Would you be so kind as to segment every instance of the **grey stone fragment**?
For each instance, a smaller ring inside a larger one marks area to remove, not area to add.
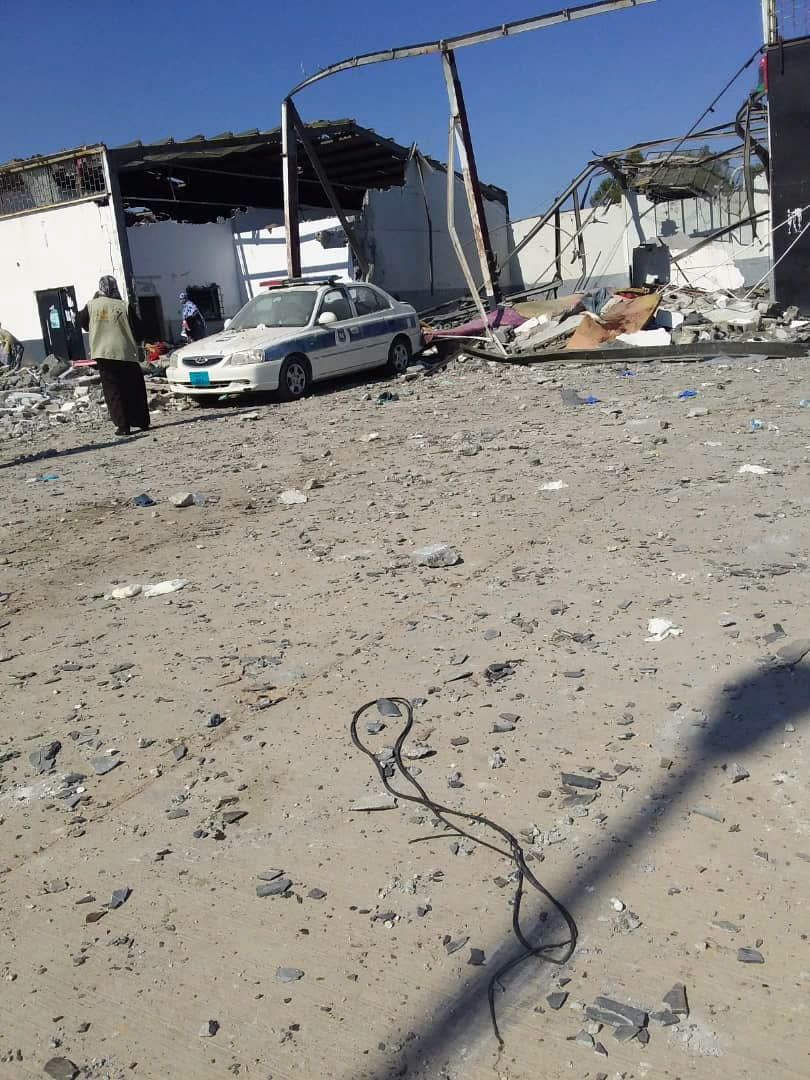
[[[124,904],[131,894],[131,889],[127,887],[114,890],[112,894],[111,899],[107,905],[111,910],[115,910]]]
[[[575,1038],[575,1042],[579,1045],[590,1049],[594,1049],[595,1042],[593,1036],[584,1030],[581,1030]]]
[[[444,941],[445,948],[448,956],[462,949],[467,943],[470,937],[466,936],[463,936],[453,939],[447,936]]]
[[[389,810],[396,808],[398,804],[396,798],[386,793],[377,795],[370,796],[357,800],[351,804],[350,811],[367,811],[365,812]]]
[[[256,886],[256,893],[257,897],[264,897],[281,895],[287,892],[292,884],[291,880],[282,876],[270,882],[263,882]]]
[[[641,1045],[645,1046],[649,1043],[650,1039],[650,1033],[648,1029],[644,1028],[638,1032],[637,1040]]]
[[[555,1011],[560,1010],[567,1000],[569,996],[567,992],[554,992],[546,996],[546,1000],[550,1008]]]
[[[248,811],[244,810],[231,810],[223,812],[222,817],[223,823],[226,825],[231,825],[236,823],[248,815]]]
[[[47,894],[54,894],[66,891],[69,887],[68,881],[63,879],[57,879],[46,883],[44,892]]]
[[[92,759],[91,764],[94,770],[97,775],[105,775],[121,764],[122,759],[116,756],[106,755],[104,756]]]
[[[186,757],[188,751],[186,746],[181,744],[173,748],[173,755],[176,761],[180,761]]]
[[[750,777],[750,774],[745,767],[738,763],[734,762],[729,766],[727,771],[732,783],[737,783]]]
[[[725,822],[725,817],[718,811],[708,808],[693,808],[691,813],[695,814],[716,822],[721,823]]]
[[[78,1066],[70,1060],[64,1057],[55,1057],[46,1062],[43,1069],[44,1073],[53,1080],[75,1080],[79,1075],[80,1070]]]
[[[184,807],[175,807],[167,811],[166,817],[171,820],[178,819],[189,816],[189,811]]]
[[[671,1011],[679,1016],[688,1017],[689,1013],[688,1001],[684,984],[678,984],[674,985],[670,991],[662,998],[663,1003],[668,1006]]]
[[[608,1057],[607,1050],[601,1042],[596,1042],[594,1046],[594,1052],[600,1056]]]
[[[586,1018],[615,1027],[626,1025],[642,1028],[647,1024],[647,1013],[635,1007],[601,996],[595,999],[594,1005],[585,1007]]]
[[[29,754],[29,761],[39,775],[50,771],[54,768],[56,758],[61,748],[61,742],[55,740],[43,747]]]
[[[413,556],[416,565],[432,568],[444,568],[454,566],[461,562],[461,555],[452,545],[444,543],[435,543],[414,551]]]
[[[469,739],[465,736],[456,736],[451,739],[451,745],[457,747],[466,745],[469,743]]]
[[[304,977],[305,972],[299,969],[284,967],[278,967],[276,973],[276,978],[281,982],[286,983],[298,981]]]
[[[478,948],[471,948],[470,952],[470,956],[468,960],[468,965],[475,966],[482,966],[485,962],[485,955],[484,951]]]
[[[562,773],[561,778],[562,783],[572,787],[582,788],[592,790],[598,789],[601,785],[601,781],[595,778],[581,776],[576,774]]]
[[[401,717],[402,714],[398,705],[389,699],[387,698],[380,698],[377,702],[377,709],[381,716],[396,717]]]
[[[752,948],[740,948],[737,952],[737,958],[739,962],[750,964],[765,964],[764,956],[757,950]]]
[[[201,1027],[198,1034],[200,1038],[211,1038],[215,1036],[219,1029],[219,1022],[213,1019],[208,1019]]]
[[[668,1009],[663,1009],[649,1014],[649,1020],[662,1026],[670,1026],[679,1022],[678,1018],[673,1012]]]
[[[617,1042],[624,1043],[631,1041],[639,1035],[641,1029],[630,1025],[622,1025],[617,1027],[613,1031],[613,1036]]]
[[[495,628],[490,628],[485,631],[484,636],[484,641],[489,641],[494,640],[500,637],[500,631]]]
[[[740,931],[740,927],[726,920],[712,920],[711,924],[712,927],[726,931],[730,933],[737,933]]]
[[[514,722],[503,720],[498,720],[493,723],[492,733],[506,733],[515,730],[516,726]]]
[[[224,723],[224,717],[217,713],[211,713],[208,717],[204,725],[209,728],[215,728]]]
[[[793,666],[799,663],[810,650],[810,639],[801,639],[789,643],[778,650],[776,654],[777,658],[786,666]]]
[[[195,495],[191,492],[177,492],[169,497],[169,502],[177,508],[184,508],[195,504]]]
[[[257,878],[262,881],[272,881],[282,876],[284,872],[282,869],[271,868],[269,870],[258,873]]]
[[[322,890],[317,888],[312,888],[307,894],[307,898],[315,900],[321,900],[328,896],[326,892]]]

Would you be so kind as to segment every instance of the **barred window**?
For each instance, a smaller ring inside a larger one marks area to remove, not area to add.
[[[0,169],[0,216],[12,215],[38,208],[57,205],[107,193],[102,150],[60,156],[56,159],[44,162],[12,164]]]

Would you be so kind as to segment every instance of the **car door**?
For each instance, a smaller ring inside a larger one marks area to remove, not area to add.
[[[391,342],[394,336],[389,327],[389,320],[391,313],[390,303],[385,296],[367,285],[359,284],[350,286],[348,290],[357,312],[357,322],[364,347],[362,353],[362,365],[368,367],[380,366],[386,362]]]
[[[329,312],[335,315],[336,321],[320,328],[326,342],[317,352],[317,370],[313,369],[315,379],[336,375],[362,365],[361,361],[357,359],[360,332],[356,324],[355,312],[345,287],[335,286],[326,290],[322,296],[315,318],[316,324],[324,313]]]

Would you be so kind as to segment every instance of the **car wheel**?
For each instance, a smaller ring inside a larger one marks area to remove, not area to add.
[[[408,367],[412,356],[412,349],[410,341],[407,337],[399,336],[392,343],[390,348],[386,367],[390,374],[398,376],[404,374]]]
[[[291,356],[284,361],[279,377],[279,394],[282,399],[288,401],[298,400],[308,392],[311,382],[311,373],[309,362],[303,356]]]
[[[210,407],[214,402],[211,396],[207,395],[190,395],[190,400],[199,407]]]

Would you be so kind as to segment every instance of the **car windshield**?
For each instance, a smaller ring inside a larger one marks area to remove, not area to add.
[[[313,289],[277,289],[256,296],[243,307],[231,321],[229,329],[236,330],[252,329],[258,326],[275,327],[302,327],[307,326],[311,318],[318,292]]]

